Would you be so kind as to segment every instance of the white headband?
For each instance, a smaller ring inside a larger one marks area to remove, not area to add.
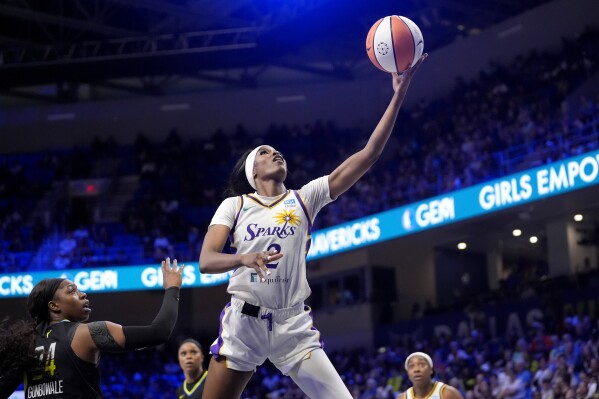
[[[260,145],[250,152],[247,157],[245,163],[245,171],[246,177],[249,183],[252,187],[254,189],[256,189],[256,184],[253,175],[254,164],[256,156],[258,151],[262,146],[263,145]]]
[[[407,357],[405,361],[405,366],[404,364],[406,371],[408,368],[408,363],[411,358],[417,356],[424,358],[429,365],[432,370],[433,366],[433,363],[431,357],[427,354],[423,352],[414,352]]]

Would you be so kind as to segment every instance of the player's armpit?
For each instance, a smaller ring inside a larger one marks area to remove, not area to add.
[[[87,324],[91,337],[98,350],[102,351],[115,352],[120,352],[125,350],[115,339],[115,338],[109,329],[107,323],[104,321],[98,321],[96,322],[92,322]]]

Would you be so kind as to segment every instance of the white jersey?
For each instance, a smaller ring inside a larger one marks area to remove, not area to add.
[[[441,382],[434,382],[433,387],[431,391],[426,397],[426,399],[442,399],[443,397],[443,392],[446,386],[447,385]],[[415,399],[414,391],[413,388],[410,388],[405,391],[405,399]]]
[[[283,254],[283,258],[269,264],[270,276],[266,276],[266,281],[262,283],[254,269],[246,267],[241,267],[235,270],[229,282],[228,293],[251,304],[276,309],[287,308],[303,302],[311,293],[306,276],[306,256],[310,247],[312,224],[317,213],[327,204],[331,202],[328,180],[328,175],[307,183],[299,190],[289,190],[277,197],[268,197],[260,196],[255,193],[225,199],[218,208],[211,222],[211,226],[217,224],[224,225],[230,228],[231,249],[233,253],[246,253],[266,251],[274,249]]]

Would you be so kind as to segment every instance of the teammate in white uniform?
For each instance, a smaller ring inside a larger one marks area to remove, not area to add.
[[[303,304],[311,292],[306,277],[306,255],[309,249],[312,224],[319,210],[355,184],[380,156],[391,133],[399,110],[413,75],[425,57],[426,53],[415,66],[401,75],[393,74],[394,94],[388,107],[364,148],[347,159],[329,175],[313,180],[298,190],[288,190],[284,184],[287,173],[287,165],[282,154],[270,146],[262,145],[247,153],[239,160],[231,176],[229,191],[232,196],[223,201],[214,216],[203,243],[200,258],[201,273],[220,273],[234,270],[228,289],[233,298],[222,311],[219,335],[211,348],[212,357],[203,395],[204,399],[235,399],[239,397],[256,368],[268,358],[283,373],[290,376],[305,394],[314,399],[351,399],[351,395],[322,349],[320,334],[313,325],[310,308]],[[221,253],[228,238],[231,242],[231,254]]]
[[[433,381],[434,372],[432,359],[426,353],[420,352],[414,352],[407,357],[405,363],[405,368],[412,383],[413,387],[408,389],[403,393],[397,396],[397,399],[464,399],[460,392],[456,388],[438,381]]]

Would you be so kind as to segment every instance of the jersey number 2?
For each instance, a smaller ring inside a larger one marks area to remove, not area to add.
[[[268,252],[274,249],[275,251],[276,249],[277,253],[280,253],[281,249],[281,247],[279,244],[273,243],[267,249]],[[279,262],[275,262],[277,263],[272,263],[266,264],[267,268],[274,269],[276,269]]]

